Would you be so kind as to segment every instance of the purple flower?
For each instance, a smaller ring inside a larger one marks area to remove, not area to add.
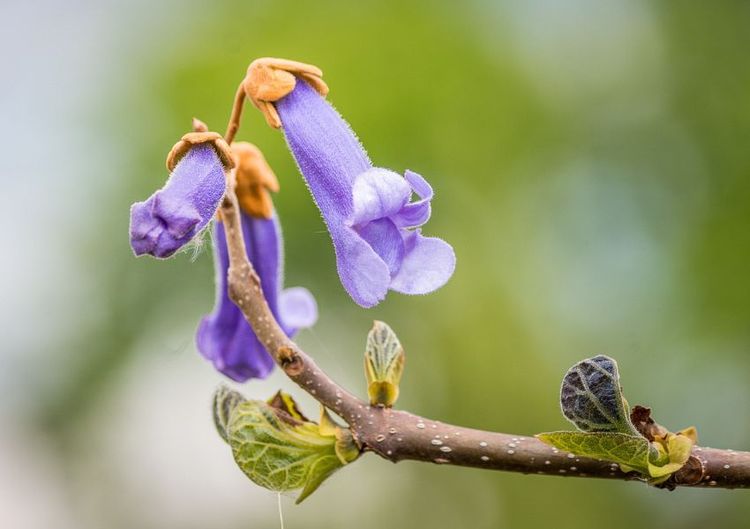
[[[408,294],[426,294],[444,285],[455,269],[455,255],[450,245],[440,239],[421,235],[419,227],[429,220],[433,188],[419,175],[408,170],[403,177],[389,170],[374,167],[351,129],[331,105],[303,80],[298,78],[294,90],[275,103],[287,142],[319,208],[333,240],[339,275],[343,285],[355,302],[364,307],[371,307],[383,300],[389,289]],[[413,192],[420,198],[410,203]]]
[[[211,143],[200,143],[192,146],[180,160],[163,188],[157,191],[145,201],[136,203],[131,207],[130,232],[131,247],[136,255],[149,254],[158,258],[167,258],[185,245],[204,229],[215,214],[226,187],[225,167],[218,153]]]
[[[265,378],[272,370],[274,361],[255,335],[239,308],[230,300],[227,290],[227,275],[229,259],[223,226],[217,222],[214,231],[214,251],[217,291],[217,300],[213,313],[204,317],[199,326],[196,338],[197,346],[202,355],[213,363],[216,369],[235,381],[243,382],[251,378]],[[312,326],[317,319],[317,307],[314,299],[307,289],[300,287],[291,288],[281,291],[283,273],[282,266],[282,242],[278,219],[274,212],[271,219],[253,217],[241,211],[242,230],[248,257],[260,278],[262,290],[272,312],[286,334],[291,337],[300,329]]]

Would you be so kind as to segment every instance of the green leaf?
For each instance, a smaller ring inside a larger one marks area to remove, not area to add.
[[[625,434],[631,436],[641,436],[629,418],[630,411],[627,403],[623,396],[619,382],[619,374],[616,360],[603,355],[599,355],[575,364],[566,374],[562,383],[560,399],[561,407],[564,416],[580,429],[587,432],[604,432]]]
[[[301,501],[310,494],[329,476],[343,465],[335,452],[335,437],[322,436],[314,423],[300,423],[289,416],[281,418],[283,413],[260,401],[245,401],[235,409],[228,429],[229,441],[235,460],[242,471],[255,483],[270,490],[282,492],[303,489],[303,493],[297,501]]]
[[[272,491],[286,492],[302,489],[296,503],[301,502],[316,490],[331,474],[359,456],[359,452],[349,430],[327,423],[322,431],[318,424],[304,419],[291,397],[279,392],[269,403],[255,400],[247,400],[237,403],[231,411],[226,428],[226,438],[231,448],[236,462],[242,471],[255,483]]]
[[[398,397],[400,380],[402,375],[405,358],[404,350],[393,330],[385,322],[375,321],[372,329],[368,334],[365,355],[365,370],[368,386],[368,393],[371,405],[381,405],[389,407],[395,403]]]
[[[336,440],[335,449],[337,455],[343,464],[347,464],[357,459],[360,455],[359,448],[354,441],[351,431],[346,428],[339,426],[331,417],[325,407],[321,406],[321,414],[319,424],[319,432],[325,436],[334,436]]]
[[[682,468],[689,458],[695,441],[693,428],[675,434],[670,432],[664,442],[650,442],[644,437],[618,433],[598,432],[582,432],[568,431],[541,433],[535,437],[554,447],[582,456],[614,462],[619,464],[623,472],[636,471],[644,475],[653,484],[663,482],[672,474]]]
[[[557,448],[574,453],[581,456],[609,461],[631,468],[645,475],[649,475],[649,456],[652,450],[649,441],[641,436],[636,436],[619,433],[597,433],[568,431],[540,433],[536,437],[542,441]]]
[[[244,397],[239,393],[225,386],[220,386],[216,391],[214,395],[213,406],[213,413],[214,423],[218,432],[223,439],[228,442],[227,433],[227,429],[231,413],[239,403],[245,401]]]
[[[650,483],[660,483],[682,467],[690,458],[693,445],[697,442],[697,434],[693,426],[675,434],[656,424],[650,416],[650,409],[636,406],[635,413],[639,418],[631,419],[629,406],[622,394],[616,360],[603,355],[599,355],[576,363],[564,376],[560,397],[561,408],[564,416],[579,428],[581,432],[554,432],[538,434],[540,440],[555,447],[587,457],[610,461],[619,464],[623,472],[637,471],[647,478]],[[634,419],[645,429],[647,438],[632,424]]]

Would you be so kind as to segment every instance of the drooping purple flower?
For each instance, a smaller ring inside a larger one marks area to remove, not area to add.
[[[227,274],[229,263],[228,251],[223,226],[217,222],[214,231],[214,256],[216,275],[217,299],[214,311],[201,320],[196,337],[197,346],[202,355],[213,363],[216,369],[235,381],[243,382],[251,378],[264,378],[273,370],[274,361],[255,335],[239,308],[230,300],[227,290]],[[298,287],[281,290],[283,276],[282,241],[278,219],[275,213],[268,219],[254,217],[241,212],[241,223],[248,258],[253,265],[261,281],[262,290],[272,312],[286,334],[291,337],[300,329],[312,326],[317,319],[317,306],[311,293],[306,288]]]
[[[215,148],[209,143],[201,143],[191,147],[175,167],[163,188],[157,191],[144,201],[133,204],[130,214],[130,240],[132,249],[137,256],[148,254],[158,258],[167,258],[184,246],[205,228],[214,215],[225,190],[226,185],[225,168]]]
[[[430,217],[433,192],[429,184],[418,174],[408,171],[402,176],[390,170],[374,167],[352,130],[332,106],[302,79],[298,78],[294,90],[275,103],[286,139],[332,237],[341,282],[354,301],[364,307],[374,306],[383,299],[389,289],[408,294],[425,294],[440,288],[451,276],[455,267],[455,255],[451,246],[441,239],[422,236],[420,228]],[[410,203],[413,192],[420,198]]]

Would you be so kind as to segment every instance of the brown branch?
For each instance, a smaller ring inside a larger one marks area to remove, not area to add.
[[[230,260],[228,275],[229,295],[241,310],[257,336],[287,376],[318,401],[345,419],[361,449],[371,451],[392,462],[411,460],[532,474],[629,480],[639,479],[637,473],[623,473],[617,464],[582,457],[553,448],[532,437],[474,430],[427,419],[407,412],[380,407],[374,407],[345,390],[325,374],[308,355],[286,336],[273,315],[260,288],[260,280],[246,256],[236,196],[231,182],[221,207]],[[678,486],[737,488],[750,488],[750,452],[695,447],[689,463],[662,485],[670,489]]]
[[[286,375],[325,406],[344,418],[358,414],[363,402],[339,386],[317,367],[313,360],[288,338],[279,325],[271,311],[260,287],[260,279],[247,257],[241,229],[239,207],[231,181],[220,207],[221,216],[226,236],[230,263],[228,273],[228,293],[233,302],[240,308],[256,335]]]

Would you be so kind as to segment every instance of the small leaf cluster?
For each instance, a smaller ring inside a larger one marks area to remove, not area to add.
[[[697,440],[696,429],[691,427],[673,434],[650,420],[648,409],[637,407],[639,411],[646,410],[647,429],[639,430],[631,419],[630,408],[622,393],[616,360],[600,355],[577,363],[566,373],[561,388],[560,401],[563,415],[581,431],[564,431],[543,433],[536,435],[540,440],[557,448],[575,453],[582,456],[605,460],[619,464],[623,472],[636,471],[652,484],[662,483],[686,463]]]
[[[237,392],[222,386],[215,392],[213,406],[214,423],[221,437],[230,445],[237,465],[255,483],[269,490],[281,492],[301,490],[296,503],[301,502],[316,490],[331,474],[360,457],[360,449],[349,429],[338,425],[323,406],[318,424],[309,420],[302,414],[294,400],[289,394],[279,391],[268,401],[248,400]],[[365,371],[370,402],[374,406],[391,407],[398,398],[400,381],[404,363],[404,351],[394,331],[385,323],[376,321],[367,338],[365,354]]]

